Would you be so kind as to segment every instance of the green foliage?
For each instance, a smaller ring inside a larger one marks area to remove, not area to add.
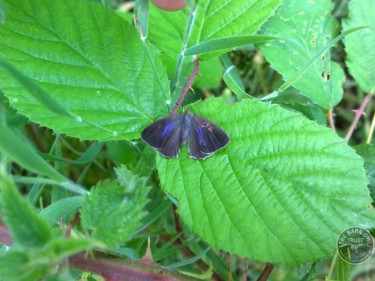
[[[27,281],[39,280],[43,276],[60,261],[69,256],[97,246],[102,246],[93,240],[86,238],[79,238],[63,239],[59,237],[42,217],[36,213],[29,202],[21,197],[10,177],[5,175],[3,171],[0,177],[1,203],[1,208],[2,218],[10,231],[15,243],[8,251],[0,255],[0,280],[9,281],[14,281],[18,280]]]
[[[147,124],[153,119],[167,114],[168,86],[167,78],[155,50],[150,46],[152,58],[159,71],[161,85],[153,70],[148,56],[136,31],[116,14],[96,4],[85,1],[16,0],[6,1],[8,8],[7,19],[0,30],[0,58],[5,59],[49,93],[54,100],[68,111],[79,117],[76,121],[48,110],[26,89],[22,88],[18,81],[3,70],[0,71],[0,79],[2,83],[2,89],[6,94],[10,102],[19,112],[28,116],[31,120],[60,132],[82,139],[93,139],[102,140],[139,138],[139,128]],[[27,18],[28,24],[20,24]],[[57,13],[59,17],[51,21]],[[36,11],[33,7],[39,7]]]
[[[231,107],[226,105],[219,99],[212,99],[202,103],[194,104],[191,108],[192,112],[209,118],[222,127],[231,137],[231,143],[212,157],[202,161],[198,161],[188,158],[186,150],[183,150],[179,158],[170,160],[160,157],[157,166],[163,189],[179,199],[178,213],[186,224],[213,247],[225,250],[254,259],[279,263],[297,264],[330,255],[335,248],[336,238],[343,229],[354,224],[368,226],[369,216],[374,218],[374,213],[365,211],[370,201],[361,160],[347,144],[328,129],[317,125],[298,114],[283,110],[278,106],[265,104],[255,100],[247,99]],[[298,251],[287,251],[292,248],[298,248]],[[354,189],[356,196],[352,197]]]
[[[273,68],[283,75],[284,80],[288,80],[295,74],[301,71],[306,64],[322,49],[326,46],[330,39],[334,37],[338,27],[337,23],[332,16],[328,14],[332,7],[332,3],[330,0],[318,1],[307,1],[285,0],[276,13],[266,24],[262,26],[262,34],[277,35],[283,39],[270,42],[261,45],[260,49]],[[327,109],[332,107],[337,104],[341,100],[343,92],[342,87],[345,78],[343,71],[337,63],[331,61],[329,52],[324,53],[293,86],[320,106]]]
[[[216,39],[220,39],[230,43],[230,37],[234,37],[238,39],[237,46],[243,45],[245,40],[253,37],[236,37],[242,35],[247,35],[255,33],[271,14],[281,1],[279,0],[268,0],[234,1],[210,0],[208,1],[198,1],[193,11],[188,12],[187,8],[173,13],[162,11],[152,6],[150,8],[149,22],[150,26],[157,26],[157,28],[149,29],[149,36],[150,40],[155,46],[161,50],[163,61],[167,68],[168,73],[174,77],[172,90],[173,94],[172,100],[176,100],[185,82],[186,77],[191,73],[192,57],[185,57],[187,49],[197,45],[200,43],[204,44],[211,51],[200,59],[207,59],[212,58],[226,52],[229,46],[218,46]],[[171,38],[174,40],[165,40],[165,38]],[[230,45],[229,49],[236,46]],[[202,76],[207,75],[202,72]],[[189,12],[189,18],[186,16]],[[214,40],[209,43],[208,40]]]
[[[30,147],[24,142],[20,140],[16,133],[6,126],[0,123],[0,130],[2,133],[0,140],[0,150],[13,160],[31,171],[44,175],[59,181],[65,180],[66,179],[48,164]]]
[[[1,202],[1,212],[4,220],[16,242],[20,244],[21,246],[29,248],[40,247],[51,241],[52,235],[52,230],[44,219],[37,215],[28,201],[27,201],[21,197],[10,177],[1,172],[0,178]]]
[[[122,8],[115,12],[89,0],[0,0],[0,127],[0,167],[14,177],[3,175],[1,179],[1,214],[7,228],[0,223],[0,242],[9,243],[4,237],[8,228],[15,244],[0,251],[0,280],[75,280],[81,273],[72,274],[64,260],[77,253],[98,248],[106,254],[92,262],[86,259],[82,269],[112,277],[128,268],[141,275],[155,265],[152,274],[172,274],[167,269],[180,268],[190,276],[228,280],[257,279],[264,262],[301,266],[296,274],[291,267],[278,266],[272,280],[309,280],[326,271],[324,258],[332,256],[338,234],[348,226],[357,225],[369,228],[374,226],[374,211],[367,206],[374,200],[374,150],[372,145],[356,146],[357,155],[339,136],[353,117],[341,120],[340,112],[348,112],[361,104],[361,95],[356,98],[357,81],[364,91],[373,91],[372,63],[371,50],[372,35],[363,26],[372,26],[373,2],[365,1],[363,7],[353,0],[349,7],[350,18],[344,22],[344,32],[337,36],[339,22],[331,15],[332,1],[260,0],[226,0],[188,1],[187,8],[174,12],[161,11],[146,0],[136,0],[137,26],[133,27],[132,14]],[[186,145],[177,159],[166,159],[138,140],[143,129],[153,121],[169,114],[191,72],[195,54],[200,59],[199,75],[194,82],[194,95],[188,95],[183,104],[193,112],[210,119],[227,132],[231,140],[228,146],[206,159],[198,161],[189,158]],[[349,59],[345,62],[342,46],[332,56],[342,64],[347,63],[355,81],[345,86],[344,102],[334,108],[342,99],[344,75],[340,66],[331,60],[330,49],[344,37]],[[125,258],[136,259],[145,255],[149,239],[153,261],[163,265],[162,269],[151,262],[149,253],[142,262],[127,263]],[[337,279],[347,279],[350,273],[348,265],[337,263]],[[333,124],[334,110],[337,114],[338,134],[326,127]],[[367,125],[358,127],[358,143],[367,132]],[[342,17],[342,5],[336,5],[335,17]],[[13,182],[14,181],[29,200],[22,199]],[[111,254],[121,258],[120,263],[111,264]],[[375,105],[369,102],[366,120]],[[237,256],[255,260],[249,271],[248,261]],[[266,96],[257,101],[258,92]],[[177,280],[190,279],[179,274]],[[113,0],[108,6],[123,1]],[[366,186],[369,182],[372,199]],[[205,98],[221,95],[225,98]],[[241,52],[225,53],[234,49]]]
[[[148,200],[146,196],[149,191],[149,186],[147,186],[147,178],[143,178],[133,174],[123,166],[117,169],[117,174],[120,181],[106,181],[97,185],[93,189],[83,202],[81,213],[82,221],[84,228],[90,232],[92,237],[113,247],[131,238],[130,235],[134,233],[139,225],[141,220],[145,215],[143,209]]]
[[[374,94],[375,90],[375,72],[373,67],[375,62],[375,35],[373,31],[375,27],[375,18],[372,16],[375,12],[375,2],[371,0],[353,0],[349,2],[349,17],[343,21],[343,29],[346,30],[355,27],[362,26],[366,26],[367,28],[354,33],[346,37],[344,41],[347,56],[346,63],[352,76],[354,77],[363,91]]]
[[[374,202],[375,200],[375,146],[371,144],[362,144],[355,147],[356,151],[364,160],[364,165],[369,183],[368,187],[372,198]]]

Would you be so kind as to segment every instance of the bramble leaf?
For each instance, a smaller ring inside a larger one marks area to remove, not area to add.
[[[110,246],[115,246],[124,242],[130,238],[130,235],[134,233],[141,223],[141,219],[145,216],[144,207],[148,200],[146,196],[149,190],[147,183],[147,178],[138,176],[133,174],[123,166],[117,169],[117,174],[120,181],[106,181],[94,187],[83,203],[81,214],[82,222],[84,227],[91,232],[91,236],[96,239],[105,243]]]
[[[362,159],[341,139],[329,129],[307,119],[300,114],[283,109],[279,106],[263,103],[257,100],[246,99],[232,106],[225,105],[221,99],[212,99],[191,105],[192,112],[207,117],[225,130],[232,140],[226,147],[207,159],[199,161],[188,158],[186,145],[177,159],[165,159],[159,155],[157,166],[162,187],[166,191],[179,200],[178,212],[185,224],[212,246],[233,253],[250,258],[274,263],[297,264],[328,256],[335,250],[336,240],[342,230],[352,225],[360,225],[370,227],[369,222],[374,220],[375,214],[367,208],[371,200],[368,190]]]
[[[367,28],[353,33],[344,39],[345,48],[347,55],[346,63],[352,76],[353,76],[363,90],[363,91],[375,94],[375,72],[374,68],[375,60],[375,36],[374,32],[375,24],[375,20],[373,16],[375,12],[375,2],[371,0],[365,0],[361,1],[355,0],[349,1],[349,17],[343,21],[343,29],[346,30],[360,26],[367,26]]]
[[[285,0],[275,13],[262,27],[261,33],[265,35],[274,35],[276,34],[285,40],[276,40],[264,44],[260,44],[260,49],[273,68],[279,72],[283,77],[287,81],[292,78],[295,74],[303,70],[305,65],[328,44],[329,40],[333,38],[336,32],[338,26],[337,22],[327,11],[332,10],[333,3],[329,0],[319,1],[307,1]],[[320,106],[327,109],[332,107],[338,103],[341,99],[343,94],[342,85],[345,79],[343,71],[337,63],[331,61],[329,52],[326,52],[320,59],[314,62],[306,72],[293,86]]]
[[[78,118],[72,119],[50,110],[36,99],[28,90],[22,87],[18,80],[4,69],[0,68],[1,89],[9,99],[10,104],[33,121],[53,129],[57,132],[84,139],[107,140],[132,139],[139,138],[141,128],[146,126],[155,118],[168,114],[169,83],[156,50],[149,44],[151,58],[159,72],[160,84],[154,72],[149,58],[135,29],[113,12],[99,5],[89,1],[13,0],[6,0],[8,11],[5,21],[0,27],[0,58],[14,66],[22,74],[40,87],[52,97],[53,103],[55,108],[59,105]]]

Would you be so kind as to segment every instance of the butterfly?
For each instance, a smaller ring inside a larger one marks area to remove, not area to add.
[[[225,132],[212,122],[207,119],[192,113],[188,110],[185,110],[183,114],[172,114],[169,116],[156,121],[144,129],[141,135],[142,139],[149,145],[154,148],[162,155],[169,158],[178,157],[181,146],[189,142],[189,154],[191,158],[200,159],[206,158],[227,145],[231,141]]]

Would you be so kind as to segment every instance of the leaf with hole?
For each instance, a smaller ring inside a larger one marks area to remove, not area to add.
[[[264,44],[260,44],[260,49],[273,68],[279,72],[283,77],[287,81],[293,78],[298,73],[303,71],[306,64],[309,63],[311,67],[292,85],[304,95],[320,106],[327,109],[332,107],[338,103],[341,99],[343,94],[342,85],[345,79],[343,71],[337,63],[331,61],[329,51],[321,55],[319,59],[311,62],[311,59],[324,48],[335,35],[338,26],[337,22],[327,11],[332,10],[333,6],[332,2],[328,0],[320,1],[308,1],[286,0],[278,9],[275,15],[268,20],[262,27],[261,34],[268,35],[276,34],[285,40],[275,40]]]

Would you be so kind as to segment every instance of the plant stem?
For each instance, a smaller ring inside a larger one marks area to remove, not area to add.
[[[194,60],[194,68],[192,73],[188,80],[188,81],[180,95],[180,96],[174,107],[172,111],[172,114],[176,114],[177,111],[181,105],[184,99],[186,94],[189,90],[190,89],[195,78],[198,73],[199,69],[199,62],[198,57],[195,57]]]
[[[355,114],[354,120],[353,121],[349,128],[344,140],[349,141],[352,135],[359,120],[362,115],[363,115],[365,108],[371,99],[373,95],[369,94],[363,99],[363,101],[362,103],[359,108],[360,109],[354,110]]]
[[[263,271],[257,280],[258,281],[266,281],[270,275],[274,267],[275,266],[271,263],[267,263]]]
[[[102,276],[109,281],[120,281],[131,280],[135,281],[150,280],[161,281],[159,280],[168,281],[180,280],[183,281],[192,281],[196,279],[190,277],[174,271],[171,271],[161,267],[157,264],[149,264],[138,261],[133,261],[115,258],[113,256],[105,255],[104,256],[99,253],[95,252],[95,258],[89,258],[83,254],[76,254],[69,257],[69,266],[78,270],[92,272]],[[11,245],[13,242],[9,232],[4,224],[0,220],[0,243],[7,245]]]
[[[332,130],[336,133],[336,130],[334,120],[333,108],[330,108],[328,112],[328,116],[329,124]]]

